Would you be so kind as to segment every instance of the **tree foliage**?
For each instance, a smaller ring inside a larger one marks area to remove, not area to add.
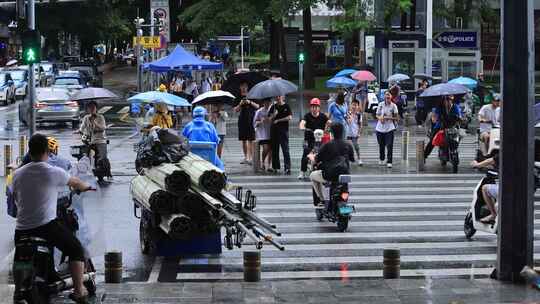
[[[362,30],[369,30],[374,24],[374,16],[372,8],[374,4],[374,0],[329,0],[328,3],[329,7],[341,9],[343,13],[335,19],[333,23],[337,31],[341,33],[346,37],[351,37],[355,31]]]
[[[492,1],[488,0],[455,0],[450,3],[446,3],[445,1],[436,1],[434,4],[434,13],[438,16],[445,18],[448,24],[452,27],[456,25],[456,18],[462,18],[463,23],[462,24],[465,29],[470,28],[472,20],[478,20],[481,22],[490,22],[496,20],[497,15],[491,4]]]
[[[395,16],[400,15],[410,9],[412,5],[412,0],[383,0],[384,9],[383,12],[383,20],[384,28],[387,32],[391,31],[392,20]]]

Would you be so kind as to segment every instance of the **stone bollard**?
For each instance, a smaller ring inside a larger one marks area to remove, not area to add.
[[[122,274],[123,270],[122,263],[122,252],[114,251],[105,253],[104,261],[105,259],[105,283],[122,283]]]
[[[417,168],[417,172],[422,172],[425,170],[424,149],[424,140],[418,140],[416,143],[416,154]]]
[[[253,146],[253,169],[255,173],[259,171],[260,170],[261,158],[261,146],[259,142],[260,141],[254,141]]]
[[[11,170],[11,167],[10,167],[12,160],[12,146],[8,144],[4,145],[4,176],[6,176],[6,177],[10,174]]]
[[[26,153],[27,139],[28,138],[24,135],[21,135],[19,138],[19,159],[22,163],[22,161]]]
[[[400,249],[383,249],[383,279],[393,279],[400,278]]]
[[[402,160],[407,161],[408,161],[408,155],[409,137],[409,131],[403,131],[402,134]]]
[[[261,279],[261,255],[260,251],[243,251],[244,274],[244,282],[259,282]]]

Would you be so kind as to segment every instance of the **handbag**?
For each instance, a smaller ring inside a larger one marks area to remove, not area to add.
[[[432,140],[432,145],[435,146],[442,147],[446,145],[444,132],[443,130],[439,130],[435,135]]]

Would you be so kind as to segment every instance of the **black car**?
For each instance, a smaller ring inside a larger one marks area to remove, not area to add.
[[[94,87],[103,87],[103,83],[102,72],[98,71],[97,67],[94,65],[86,63],[72,63],[70,66],[70,70],[73,70],[81,72],[81,74],[87,75],[89,84]]]

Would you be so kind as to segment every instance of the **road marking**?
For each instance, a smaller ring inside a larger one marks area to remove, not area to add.
[[[155,260],[150,273],[147,283],[157,283],[158,281],[159,275],[161,271],[163,257],[159,256],[155,258]]]

